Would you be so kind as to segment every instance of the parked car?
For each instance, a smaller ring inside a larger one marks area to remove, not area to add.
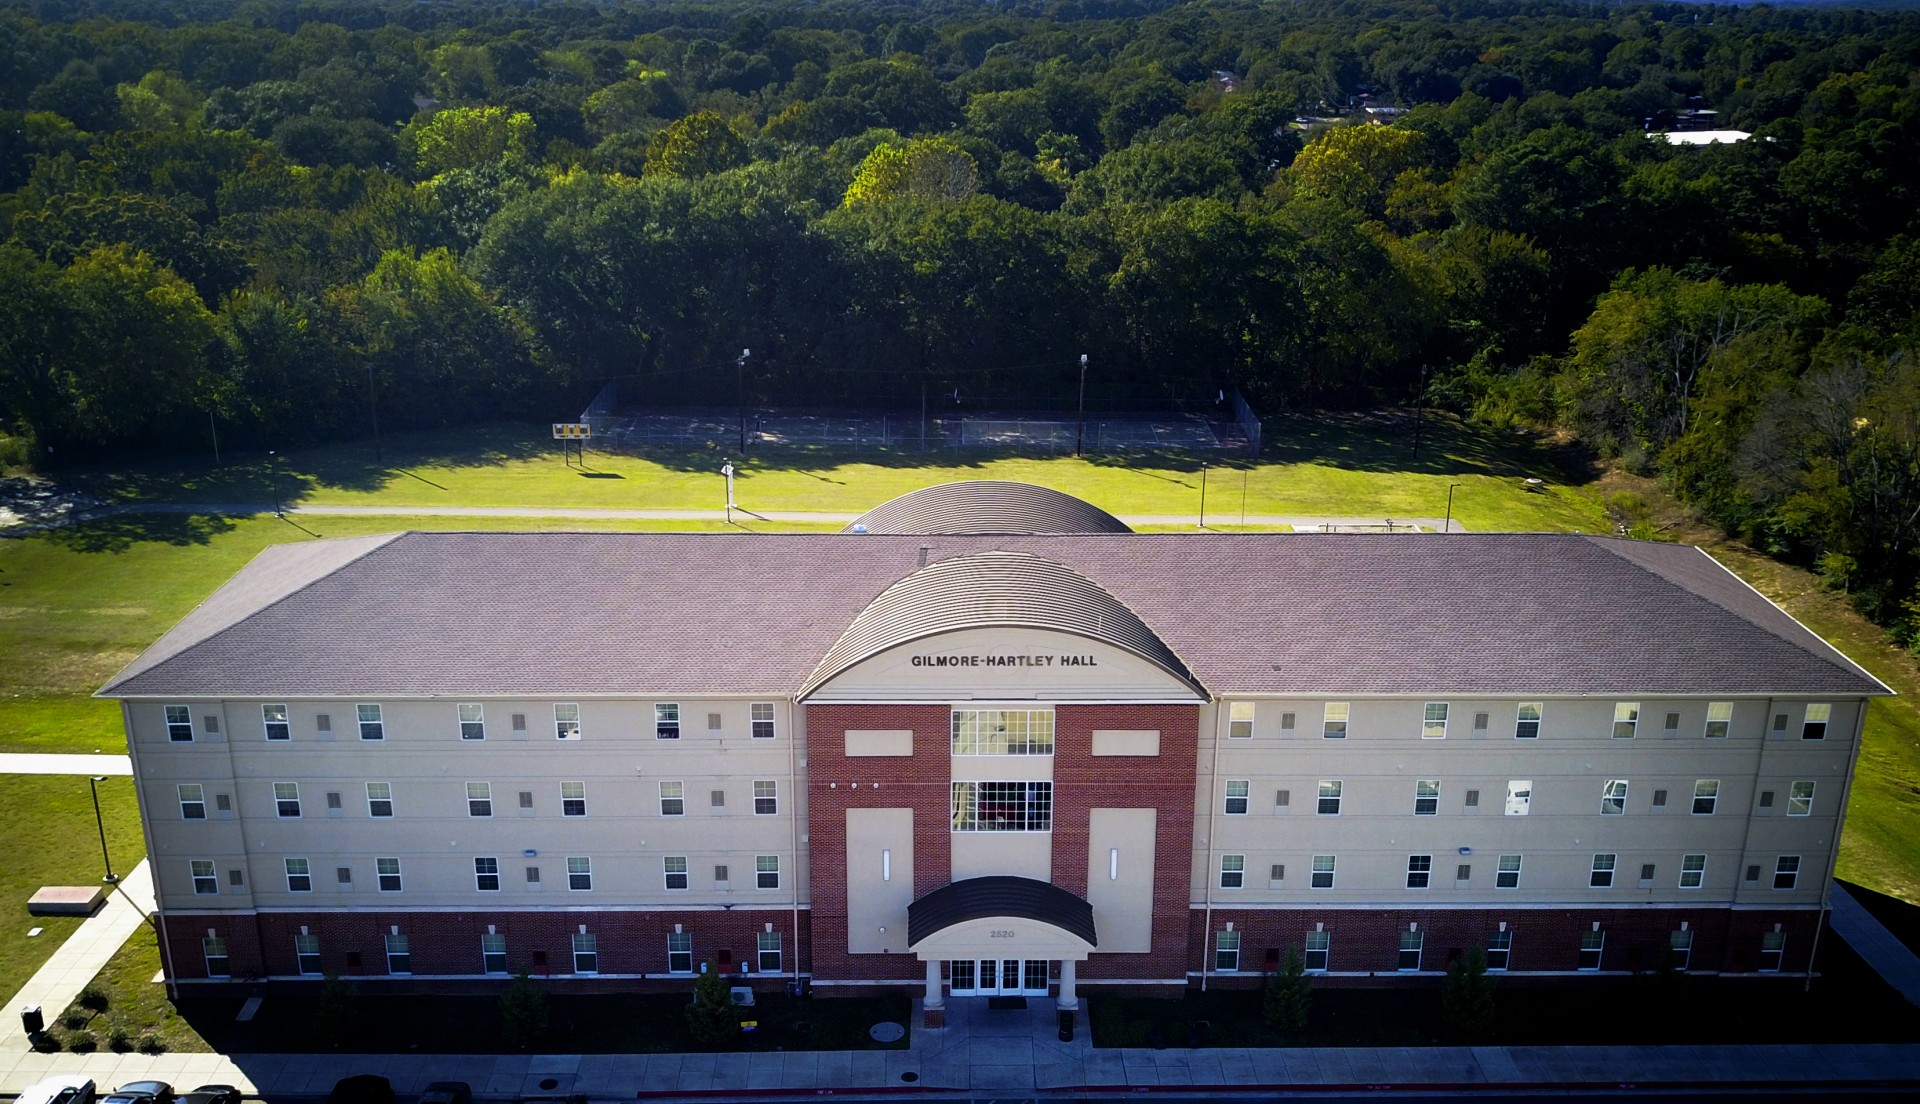
[[[379,1075],[364,1074],[351,1076],[338,1081],[329,1094],[328,1104],[395,1104],[395,1094],[388,1079]]]
[[[93,1104],[95,1097],[95,1086],[94,1081],[72,1075],[60,1075],[47,1078],[22,1089],[14,1104]]]
[[[163,1081],[146,1080],[126,1083],[102,1100],[102,1104],[170,1104],[175,1098],[171,1085]]]
[[[179,1098],[179,1104],[240,1104],[243,1094],[234,1086],[218,1084],[200,1086]]]
[[[419,1104],[472,1104],[471,1086],[467,1082],[443,1081],[428,1084],[419,1099]]]

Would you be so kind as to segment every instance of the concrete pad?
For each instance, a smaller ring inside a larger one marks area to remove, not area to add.
[[[31,916],[91,916],[106,899],[106,890],[100,886],[51,886],[39,888],[29,899],[28,911]]]
[[[1004,1065],[1016,1064],[1031,1065],[1033,1061],[1034,1047],[1030,1038],[988,1040],[976,1039],[970,1043],[964,1055],[956,1055],[970,1064],[979,1065],[985,1064]]]
[[[787,1052],[782,1057],[782,1088],[814,1088],[819,1086],[819,1055],[814,1052]]]
[[[1507,1047],[1482,1046],[1471,1048],[1471,1053],[1486,1082],[1496,1084],[1504,1084],[1518,1081],[1522,1078]]]
[[[848,1088],[854,1085],[853,1074],[852,1053],[845,1051],[830,1051],[818,1054],[817,1076],[819,1086],[826,1088]]]
[[[657,1092],[671,1092],[684,1089],[683,1078],[688,1073],[681,1055],[663,1054],[647,1056],[646,1064],[632,1079],[636,1091]],[[714,1069],[710,1065],[706,1069],[692,1071],[696,1077],[710,1078]]]
[[[1120,1051],[1109,1049],[1098,1049],[1090,1052],[1080,1063],[1084,1079],[1081,1083],[1089,1086],[1116,1085],[1126,1085],[1126,1068]]]
[[[743,1056],[746,1060],[747,1074],[746,1087],[750,1089],[773,1089],[785,1087],[782,1082],[782,1055],[775,1053],[753,1053]]]
[[[574,1091],[591,1097],[628,1096],[632,1091],[625,1082],[619,1081],[616,1076],[613,1055],[592,1055],[583,1057],[580,1067],[574,1078]],[[615,1091],[616,1084],[627,1091]]]
[[[472,1084],[476,1093],[484,1092],[490,1095],[518,1094],[526,1080],[528,1060],[525,1056],[500,1056],[495,1058],[492,1070],[487,1070],[484,1087],[477,1081]]]
[[[918,1076],[921,1072],[921,1057],[910,1052],[888,1051],[882,1052],[885,1064],[884,1073],[880,1083],[894,1089],[910,1083],[902,1080],[901,1074],[911,1072]]]
[[[670,1061],[677,1063],[679,1069],[683,1074],[692,1073],[711,1075],[718,1071],[722,1056],[714,1053],[691,1053],[678,1055],[661,1054],[642,1056],[646,1059],[635,1071],[636,1075],[643,1072],[657,1061],[665,1062]]]
[[[1034,1088],[1039,1091],[1049,1091],[1085,1085],[1089,1084],[1084,1061],[1052,1061],[1038,1064],[1034,1068]]]
[[[572,1095],[573,1091],[574,1074],[570,1073],[529,1073],[523,1079],[519,1094],[522,1098],[540,1098]]]
[[[1009,1092],[1032,1092],[1035,1087],[1034,1067],[1030,1063],[1001,1065],[976,1064],[971,1067],[969,1090],[974,1091]]]
[[[710,1072],[703,1074],[682,1072],[683,1087],[691,1088],[696,1081],[704,1081],[707,1087],[716,1090],[736,1090],[748,1088],[752,1068],[744,1055],[731,1055],[729,1061],[717,1061]]]
[[[529,1056],[528,1073],[533,1074],[573,1074],[577,1072],[580,1060],[580,1055],[560,1055],[537,1054]]]
[[[1190,1085],[1217,1086],[1227,1084],[1220,1057],[1216,1051],[1203,1049],[1190,1052],[1187,1059]]]
[[[1250,1048],[1246,1052],[1252,1071],[1248,1082],[1259,1085],[1284,1085],[1293,1083],[1294,1074],[1283,1050],[1268,1048]]]

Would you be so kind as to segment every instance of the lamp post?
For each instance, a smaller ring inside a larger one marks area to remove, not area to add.
[[[1450,483],[1448,489],[1446,513],[1446,520],[1443,529],[1443,533],[1451,534],[1451,504],[1454,490],[1463,485],[1456,483]]]
[[[277,475],[277,462],[275,450],[268,450],[269,478],[274,504],[274,517],[279,518],[285,518],[278,490]]]
[[[1200,466],[1200,472],[1202,479],[1199,515],[1197,529],[1204,529],[1208,466],[1207,462],[1202,462]]]
[[[1081,354],[1079,360],[1080,367],[1078,409],[1076,441],[1076,457],[1084,456],[1085,412],[1085,388],[1088,359],[1087,354]]]
[[[97,784],[107,780],[107,776],[89,776],[89,783],[93,804],[106,873],[103,881],[108,884],[116,883],[119,879],[112,871],[110,855],[104,833],[104,825],[100,809],[97,792]]]
[[[731,514],[736,507],[734,491],[734,481],[735,469],[729,458],[723,465],[721,470],[726,480],[726,500],[727,522],[731,525]]]
[[[736,362],[737,378],[737,397],[739,413],[739,442],[741,451],[745,454],[747,447],[746,414],[746,395],[744,387],[744,373],[746,364],[750,355],[750,349],[743,348]]]

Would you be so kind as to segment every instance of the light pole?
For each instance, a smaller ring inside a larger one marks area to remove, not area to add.
[[[1087,354],[1081,354],[1079,359],[1080,369],[1079,381],[1078,424],[1076,439],[1076,457],[1084,456],[1085,408],[1085,388],[1088,359]]]
[[[739,442],[741,451],[745,454],[747,447],[746,420],[746,394],[744,388],[744,374],[745,366],[750,355],[750,349],[743,348],[736,363],[737,371],[737,395],[739,411]]]
[[[96,819],[96,825],[99,835],[106,872],[103,881],[108,884],[116,883],[119,879],[112,870],[97,793],[97,783],[107,781],[107,776],[89,776],[89,783]]]
[[[1446,513],[1446,520],[1443,529],[1443,533],[1451,533],[1451,504],[1454,490],[1463,485],[1456,483],[1450,483],[1448,489]]]
[[[284,518],[277,482],[277,465],[276,454],[274,450],[268,450],[269,478],[274,504],[274,517],[279,518]]]
[[[1202,462],[1200,466],[1200,472],[1202,479],[1199,515],[1197,529],[1204,529],[1208,466],[1207,462]]]
[[[736,508],[734,490],[734,481],[735,469],[729,458],[723,465],[721,470],[726,480],[726,499],[727,521],[730,525],[732,511]]]

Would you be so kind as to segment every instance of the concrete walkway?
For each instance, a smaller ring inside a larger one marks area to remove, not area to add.
[[[122,878],[120,889],[110,891],[106,905],[80,925],[6,1005],[4,1019],[0,1021],[0,1063],[27,1052],[31,1045],[21,1025],[20,1009],[38,1004],[50,1026],[102,969],[155,907],[154,889],[148,863],[144,860]]]
[[[1920,1007],[1920,959],[1846,891],[1845,886],[1836,881],[1832,884],[1830,922],[1832,929],[1886,981],[1912,1004]]]
[[[132,775],[130,757],[124,754],[0,753],[0,774],[119,776]]]

